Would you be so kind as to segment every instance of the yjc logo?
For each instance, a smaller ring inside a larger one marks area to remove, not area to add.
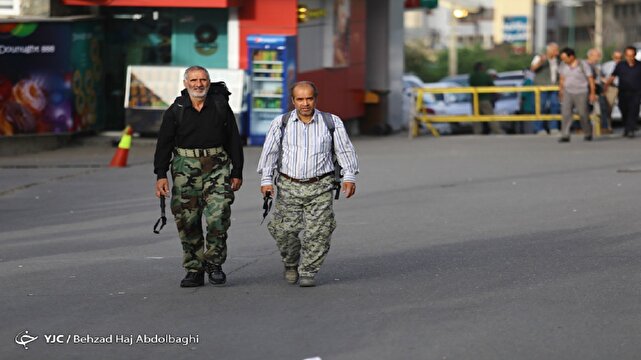
[[[38,339],[38,336],[34,336],[30,335],[29,334],[28,330],[25,330],[16,335],[15,340],[16,343],[23,346],[25,350],[28,349],[27,343],[28,344]]]

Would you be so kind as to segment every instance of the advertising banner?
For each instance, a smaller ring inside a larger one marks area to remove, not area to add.
[[[48,23],[15,23],[0,25],[0,55],[7,66],[0,67],[0,135],[5,136],[20,134],[58,132],[68,132],[73,128],[71,86],[70,61],[69,57],[71,42],[71,29],[68,24]]]
[[[513,51],[518,54],[525,52],[528,38],[528,20],[527,16],[504,16],[503,37],[504,41],[511,44]]]
[[[0,136],[42,133],[66,133],[89,129],[96,123],[97,99],[101,70],[99,66],[98,45],[91,32],[83,31],[74,32],[74,22],[42,22],[40,23],[10,23],[0,24],[0,55],[5,66],[0,67]],[[94,40],[94,55],[87,49]],[[92,75],[86,76],[89,68]]]

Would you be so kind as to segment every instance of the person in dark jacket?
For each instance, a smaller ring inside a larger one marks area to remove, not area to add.
[[[618,62],[610,76],[605,83],[605,91],[614,81],[617,77],[619,82],[618,93],[618,103],[624,124],[624,136],[634,139],[637,124],[639,117],[639,113],[641,98],[641,63],[635,57],[637,52],[636,48],[632,46],[627,46],[624,52],[624,61]]]
[[[486,71],[485,66],[482,62],[476,62],[473,68],[473,72],[470,74],[469,81],[470,86],[479,87],[494,86],[494,82],[492,76]],[[493,103],[492,99],[495,94],[486,93],[478,94],[479,106],[479,115],[494,115],[493,107]],[[505,132],[501,128],[499,123],[495,121],[488,122],[492,134],[504,134]],[[481,122],[473,122],[473,130],[475,134],[483,134],[483,127]]]
[[[239,190],[242,184],[243,153],[242,144],[234,115],[227,101],[230,94],[223,82],[212,84],[207,69],[194,65],[184,71],[184,91],[164,113],[158,137],[154,160],[154,171],[157,176],[156,197],[169,196],[167,173],[171,169],[173,186],[171,192],[171,210],[174,215],[183,250],[183,266],[188,273],[181,282],[181,287],[195,287],[204,285],[204,272],[209,273],[209,282],[215,285],[225,285],[226,276],[222,269],[227,253],[227,231],[230,225],[231,205],[234,200],[234,191]],[[206,237],[203,236],[202,221],[204,215],[206,226]]]

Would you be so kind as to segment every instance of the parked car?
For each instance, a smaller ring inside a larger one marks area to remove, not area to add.
[[[503,92],[499,93],[494,105],[494,113],[498,115],[513,115],[520,112],[520,92],[513,91],[515,92]],[[515,74],[502,77],[498,76],[494,82],[495,86],[508,87],[518,87],[523,85],[523,75],[521,71],[518,72],[522,75]],[[530,128],[528,123],[517,121],[501,121],[501,127],[508,133],[519,133],[528,132],[525,130]]]
[[[408,119],[411,110],[411,107],[415,105],[415,96],[417,88],[425,88],[429,86],[414,74],[406,74],[402,76],[403,88],[403,94],[402,113],[403,119]],[[442,114],[442,105],[439,105],[435,94],[429,93],[423,93],[423,111],[429,114]],[[450,123],[433,123],[432,125],[438,130],[440,134],[452,134],[452,127]]]
[[[469,86],[469,74],[456,74],[458,75],[453,75],[447,76],[439,80],[439,82],[453,82],[459,84],[459,86]]]

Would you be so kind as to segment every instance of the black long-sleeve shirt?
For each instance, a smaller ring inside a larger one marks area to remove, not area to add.
[[[641,62],[635,60],[634,64],[635,65],[631,67],[626,60],[621,60],[616,66],[612,74],[613,76],[617,76],[619,80],[619,91],[626,92],[641,92]]]
[[[183,89],[182,93],[164,114],[159,132],[154,159],[154,171],[158,179],[166,178],[169,169],[173,148],[200,149],[218,147],[222,146],[230,157],[232,163],[231,178],[242,178],[242,170],[244,161],[242,143],[233,112],[227,103],[219,100],[219,106],[224,114],[218,114],[217,107],[214,100],[215,84],[212,85],[200,112],[193,107],[187,91]],[[180,103],[184,108],[182,118],[179,122],[175,114],[180,111],[173,111]],[[222,102],[224,107],[220,106]]]

